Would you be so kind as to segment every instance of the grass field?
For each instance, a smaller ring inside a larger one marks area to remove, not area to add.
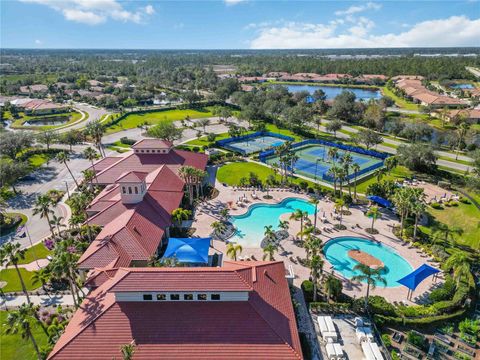
[[[38,259],[44,259],[49,255],[51,254],[51,251],[46,248],[43,243],[44,242],[41,242],[31,247],[26,250],[25,257],[26,258],[20,261],[19,260],[19,264],[27,264],[32,262],[35,261],[35,257]]]
[[[154,125],[164,121],[169,122],[177,121],[185,119],[188,115],[192,119],[199,118],[212,117],[211,107],[204,107],[206,108],[178,110],[180,109],[162,111],[138,113],[128,115],[117,123],[108,127],[107,129],[107,133],[112,133],[128,129],[134,128],[146,122],[151,125]]]
[[[2,288],[2,292],[21,292],[22,290],[21,284],[16,271],[14,267],[10,267],[0,271],[0,281],[4,281],[8,283]],[[34,285],[31,279],[34,273],[26,270],[22,268],[19,268],[21,274],[25,284],[27,290],[35,290],[42,285]]]
[[[3,324],[7,322],[8,312],[6,311],[0,311],[0,322],[2,331],[0,333],[0,354],[2,360],[33,360],[37,359],[36,353],[30,340],[21,338],[20,334],[12,334],[6,335],[5,333]],[[47,337],[39,325],[34,324],[32,333],[39,347],[40,348],[47,345],[48,341]]]
[[[458,207],[446,207],[443,209],[438,209],[428,208],[428,211],[436,221],[444,223],[451,227],[458,227],[463,230],[463,234],[455,237],[455,239],[458,244],[463,245],[467,245],[476,250],[480,249],[480,210],[478,210],[474,204],[467,204],[459,203]],[[431,227],[427,228],[423,227],[421,231],[428,232],[432,231]]]
[[[400,97],[399,97],[395,94],[389,89],[385,86],[381,88],[381,90],[384,96],[387,96],[393,99],[398,106],[404,109],[409,110],[418,110],[420,109],[418,105],[408,101]]]
[[[403,179],[412,175],[412,172],[406,168],[402,166],[396,166],[398,167],[394,168],[390,174],[386,174],[382,179],[383,180],[399,180]],[[363,194],[365,194],[367,188],[370,184],[377,183],[377,177],[373,176],[362,182],[360,182],[357,186],[357,192]]]
[[[73,110],[72,112],[53,114],[33,116],[26,115],[22,113],[18,113],[21,117],[13,121],[11,127],[17,129],[42,130],[50,130],[66,126],[71,124],[77,121],[81,118],[82,114]],[[59,125],[49,125],[35,126],[32,124],[36,123],[32,120],[38,120],[43,119],[47,120],[56,117],[68,117],[68,121],[65,122]],[[28,121],[31,121],[29,126],[23,124]],[[8,115],[6,118],[9,119]]]

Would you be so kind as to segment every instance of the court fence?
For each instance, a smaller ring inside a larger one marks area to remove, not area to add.
[[[216,145],[225,149],[239,153],[243,155],[248,155],[247,151],[231,145],[229,144],[264,136],[268,136],[278,138],[282,140],[289,141],[294,141],[294,138],[286,135],[271,132],[267,131],[259,131],[253,133],[236,137],[233,137],[216,141]]]
[[[377,158],[382,160],[382,161],[362,169],[356,173],[349,174],[346,180],[350,181],[363,175],[384,166],[384,160],[390,156],[389,154],[383,153],[377,151],[364,149],[359,147],[341,144],[333,142],[317,139],[309,139],[291,145],[293,150],[294,149],[308,145],[325,145],[331,147],[339,148],[339,149],[373,157]],[[275,154],[275,149],[270,149],[259,153],[259,161],[266,163],[267,158]],[[334,182],[336,178],[323,172],[322,176],[322,180],[329,182]]]

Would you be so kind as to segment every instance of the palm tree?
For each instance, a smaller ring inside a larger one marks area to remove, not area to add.
[[[463,234],[463,229],[458,227],[452,226],[448,226],[447,224],[441,223],[437,226],[437,229],[434,234],[434,237],[438,240],[442,239],[443,247],[445,250],[446,245],[450,243],[451,240],[454,240],[455,236],[455,235],[459,235]]]
[[[59,162],[63,163],[66,167],[71,176],[75,183],[78,188],[79,185],[71,170],[68,165],[69,157],[69,155],[64,151],[57,153],[56,160]]]
[[[21,249],[19,243],[8,242],[0,247],[0,264],[6,268],[11,264],[14,266],[21,284],[22,290],[29,304],[31,303],[23,278],[19,269],[18,264],[21,260],[25,259],[25,255],[26,249]]]
[[[338,279],[331,275],[330,276],[329,275],[324,283],[324,290],[327,294],[327,298],[329,299],[333,296],[334,298],[340,294],[341,294],[342,290],[342,282]]]
[[[412,199],[414,196],[414,189],[409,187],[401,187],[396,190],[393,195],[392,200],[395,206],[397,211],[400,215],[401,225],[400,233],[400,237],[403,237],[404,222],[408,215],[411,209]]]
[[[313,235],[315,228],[312,226],[307,226],[307,223],[305,227],[302,232],[297,233],[297,236],[300,236],[302,240],[305,235],[306,239],[306,240],[310,239]]]
[[[345,201],[343,198],[339,198],[335,200],[335,208],[337,212],[339,212],[340,215],[339,220],[339,225],[342,225],[343,213],[343,208],[347,206]]]
[[[453,268],[454,274],[454,278],[458,284],[463,280],[470,282],[473,278],[472,279],[471,265],[470,263],[471,261],[466,253],[462,251],[458,251],[449,257],[446,261],[444,267],[446,271],[451,271]]]
[[[420,217],[426,210],[426,206],[422,199],[417,199],[412,205],[412,211],[415,216],[414,229],[414,230],[413,238],[415,242],[417,237],[418,224]]]
[[[44,195],[39,195],[36,200],[33,210],[33,215],[35,215],[39,214],[40,218],[44,218],[47,220],[52,236],[55,237],[55,233],[54,232],[53,227],[50,221],[50,215],[54,213],[51,209],[51,201],[50,197],[46,194],[42,194]]]
[[[374,228],[374,224],[376,220],[377,219],[381,217],[381,213],[378,207],[379,206],[373,206],[367,211],[366,216],[371,218],[372,219],[371,230],[373,234]]]
[[[307,257],[307,261],[311,256],[317,255],[322,251],[323,245],[321,239],[315,236],[314,237],[311,233],[307,235],[304,246],[307,251],[306,253]]]
[[[203,132],[206,133],[206,126],[210,125],[210,120],[207,118],[202,118],[198,120],[198,126],[199,124],[202,128],[203,126]]]
[[[301,225],[300,230],[301,235],[303,232],[304,219],[308,216],[308,213],[299,209],[297,209],[290,215],[290,219],[296,220],[300,220]],[[303,240],[302,236],[301,239],[302,240]]]
[[[463,141],[470,127],[469,123],[463,122],[458,127],[456,131],[457,132],[458,142],[456,154],[456,161],[458,158],[459,152],[460,152]]]
[[[4,324],[6,334],[18,334],[18,332],[23,339],[28,339],[31,341],[38,358],[40,360],[42,359],[38,345],[33,335],[32,328],[34,319],[36,319],[36,311],[34,306],[30,303],[28,304],[22,304],[17,310],[11,311],[8,314],[6,324]]]
[[[218,234],[222,233],[226,228],[226,227],[225,223],[218,221],[216,221],[211,224],[211,227],[216,235],[218,236]]]
[[[80,299],[78,291],[82,291],[78,285],[76,279],[77,275],[76,270],[78,255],[71,253],[68,249],[70,241],[63,241],[65,242],[57,243],[56,249],[59,248],[54,254],[53,258],[49,265],[52,272],[52,276],[58,279],[64,279],[68,280],[73,300],[75,307],[78,307],[80,303]]]
[[[45,286],[50,280],[51,276],[50,269],[49,271],[48,267],[44,267],[33,273],[32,278],[31,277],[32,284],[41,284],[42,288],[46,294],[48,292]]]
[[[317,292],[318,280],[320,275],[323,268],[324,262],[322,258],[318,255],[314,255],[309,262],[311,274],[313,285],[313,301],[316,302],[317,298]]]
[[[65,225],[63,223],[64,217],[60,216],[57,217],[53,212],[51,220],[49,221],[52,226],[56,227],[59,237],[61,233],[61,227],[65,227]]]
[[[365,311],[368,312],[368,301],[370,288],[375,289],[377,284],[378,283],[382,283],[385,287],[387,283],[385,279],[382,275],[382,268],[373,269],[366,265],[359,263],[352,269],[361,273],[352,277],[352,281],[358,281],[367,283],[367,290],[365,300]]]
[[[263,256],[263,260],[269,259],[267,260],[271,261],[274,261],[274,254],[278,249],[277,245],[275,243],[271,242],[270,242],[266,244],[266,245],[263,249],[264,254]]]
[[[240,244],[228,243],[227,245],[227,249],[226,254],[235,261],[237,261],[237,256],[242,253],[243,249],[241,245]]]
[[[352,156],[348,153],[344,155],[343,156],[341,159],[343,166],[343,167],[345,174],[345,178],[347,182],[349,194],[351,198],[351,185],[349,180],[350,170],[350,166],[352,165],[353,161],[353,160]]]
[[[289,223],[286,219],[285,221],[280,220],[279,223],[278,228],[279,228],[286,231],[289,229]]]
[[[310,201],[309,202],[315,206],[314,217],[314,227],[316,230],[317,226],[317,220],[318,208],[319,200],[316,198],[312,198],[308,200]]]
[[[93,179],[97,178],[96,177],[96,175],[94,171],[90,169],[85,169],[87,170],[82,171],[82,173],[84,177],[84,182],[89,183],[89,188],[92,189],[93,189]]]
[[[105,133],[105,127],[99,120],[95,120],[88,123],[85,130],[85,134],[91,137],[93,141],[97,147],[101,156],[104,157],[105,155],[102,144],[102,138]]]
[[[334,165],[332,167],[331,166],[327,172],[327,175],[331,176],[333,178],[334,188],[334,194],[336,197],[337,186],[337,182],[339,178],[340,173],[340,169],[338,166]]]
[[[177,227],[180,227],[182,221],[186,220],[190,217],[192,212],[189,210],[187,210],[182,208],[178,208],[172,211],[172,220]]]
[[[276,239],[276,235],[272,225],[267,225],[269,226],[264,226],[265,232],[264,230],[264,235],[267,240],[267,242],[272,242]]]
[[[129,344],[125,344],[120,347],[120,351],[122,355],[122,359],[125,360],[132,360],[135,352],[135,345],[134,340],[133,342]]]
[[[386,158],[384,162],[385,167],[388,173],[392,173],[391,172],[398,164],[398,158],[395,156],[391,156],[387,158]]]
[[[97,183],[98,185],[98,181],[95,169],[94,168],[94,160],[97,160],[99,157],[98,153],[91,147],[87,147],[83,152],[83,156],[88,160],[91,162],[92,170],[94,172],[94,176]]]
[[[327,154],[328,154],[327,157],[331,159],[334,164],[335,162],[335,161],[338,156],[338,148],[332,147],[330,147]]]
[[[352,168],[352,169],[354,173],[354,196],[356,202],[357,200],[357,179],[358,173],[361,169],[360,165],[356,163],[353,163]]]

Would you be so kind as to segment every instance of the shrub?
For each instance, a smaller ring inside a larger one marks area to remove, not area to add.
[[[304,181],[301,181],[299,184],[300,188],[304,191],[307,190],[308,186],[308,183]]]
[[[461,202],[465,204],[471,204],[471,202],[468,198],[464,197],[462,197],[458,200]]]
[[[443,209],[443,206],[440,204],[436,202],[434,202],[429,205],[434,209],[440,210]]]
[[[128,145],[132,145],[136,143],[136,140],[128,138],[129,137],[122,137],[120,140],[121,143],[124,144]]]
[[[379,296],[370,296],[369,299],[369,307],[370,311],[374,314],[381,314],[387,316],[393,316],[397,315],[395,307],[384,298],[385,297]],[[362,302],[364,301],[362,298]]]
[[[309,303],[313,301],[313,282],[310,281],[310,280],[306,280],[302,282],[301,286],[305,299],[306,302]]]
[[[440,287],[433,290],[429,295],[429,302],[434,303],[446,300],[451,300],[453,296],[455,289],[455,283],[451,277],[452,276],[447,276],[446,279],[445,283]]]
[[[386,347],[390,347],[392,344],[390,337],[388,334],[382,334],[382,336],[381,337],[383,342]]]
[[[401,358],[395,350],[392,350],[391,355],[392,360],[401,360]]]
[[[353,199],[351,195],[348,194],[344,194],[343,197],[344,200],[347,206],[348,204],[349,206],[353,203]]]
[[[415,331],[409,331],[407,334],[407,342],[419,348],[420,349],[425,349],[425,345],[426,339],[423,335]]]
[[[192,146],[192,151],[196,153],[197,153],[201,150],[200,149],[198,146],[194,146],[193,148]]]

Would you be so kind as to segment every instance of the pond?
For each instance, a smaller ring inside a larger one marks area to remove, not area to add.
[[[474,89],[474,86],[472,84],[468,83],[455,83],[457,84],[452,84],[451,83],[450,88],[457,89]]]
[[[34,118],[27,121],[23,123],[23,126],[56,126],[66,124],[70,119],[70,117],[66,116],[54,116],[52,117],[38,118]]]
[[[294,93],[296,92],[307,91],[312,94],[318,89],[323,90],[326,95],[326,99],[333,99],[344,91],[349,91],[353,92],[356,96],[356,98],[363,101],[367,101],[371,99],[380,99],[382,96],[380,90],[376,89],[358,88],[351,87],[329,86],[307,85],[286,85],[288,91]]]

